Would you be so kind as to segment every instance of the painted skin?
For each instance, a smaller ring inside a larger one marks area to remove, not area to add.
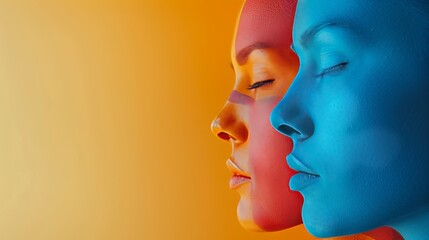
[[[298,71],[299,65],[298,57],[290,50],[293,15],[296,2],[283,0],[279,1],[251,0],[245,3],[242,10],[236,32],[235,43],[232,49],[232,65],[236,74],[236,79],[234,89],[224,107],[212,124],[212,130],[219,138],[231,142],[233,150],[230,158],[227,162],[228,169],[234,174],[229,185],[241,195],[237,211],[240,222],[245,229],[253,231],[274,231],[286,229],[302,224],[301,216],[302,196],[289,190],[289,181],[291,176],[296,173],[288,167],[285,160],[286,156],[292,149],[292,140],[276,132],[270,125],[269,116],[273,108],[281,99]],[[336,239],[403,239],[389,228],[382,228],[366,234],[362,234]],[[309,234],[306,239],[315,239]]]
[[[232,177],[232,183],[242,182],[242,184],[232,186],[241,196],[237,211],[240,222],[245,229],[255,231],[273,231],[285,229],[301,224],[301,213],[302,197],[288,188],[289,177],[295,173],[289,168],[284,160],[287,154],[284,150],[290,151],[292,147],[292,140],[277,133],[270,125],[269,118],[271,111],[281,98],[290,84],[298,69],[298,60],[290,49],[293,14],[295,6],[291,4],[287,10],[280,8],[281,1],[273,1],[273,5],[267,5],[259,1],[247,1],[243,7],[238,26],[234,46],[232,50],[232,63],[236,76],[234,89],[227,103],[212,124],[213,131],[218,137],[231,142],[233,148],[232,155],[227,164],[234,175],[243,175],[249,178]],[[279,21],[284,21],[284,28],[280,28]],[[258,21],[265,17],[266,21]],[[268,19],[266,13],[271,13]],[[289,206],[284,207],[285,201]],[[237,166],[235,170],[231,165]]]
[[[292,85],[271,116],[272,124],[277,130],[293,139],[295,148],[287,158],[289,166],[301,173],[291,177],[290,187],[304,196],[303,220],[306,227],[313,235],[321,237],[336,236],[366,231],[379,226],[390,225],[400,232],[406,240],[429,239],[429,173],[429,95],[428,18],[428,3],[400,0],[348,0],[299,0],[296,13],[293,34],[293,47],[300,59],[300,69]]]

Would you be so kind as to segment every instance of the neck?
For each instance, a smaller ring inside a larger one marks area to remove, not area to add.
[[[399,232],[403,237],[404,239],[409,240],[429,240],[429,207],[426,207],[417,211],[389,224],[393,228]]]

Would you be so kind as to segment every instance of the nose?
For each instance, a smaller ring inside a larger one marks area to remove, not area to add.
[[[227,102],[226,104],[219,114],[213,121],[211,125],[212,132],[221,139],[228,141],[231,140],[237,143],[242,143],[246,142],[248,135],[248,129],[243,120],[243,117],[241,112],[237,105],[233,103]]]
[[[272,112],[270,117],[271,125],[279,132],[285,135],[291,137],[294,141],[303,141],[307,139],[313,135],[314,131],[314,123],[312,119],[305,109],[305,101],[301,100],[303,96],[301,96],[302,90],[298,90],[295,84],[292,84],[288,91],[281,101],[277,105]],[[296,79],[295,78],[294,83],[295,83]]]

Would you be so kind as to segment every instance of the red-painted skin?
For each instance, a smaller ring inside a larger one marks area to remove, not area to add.
[[[233,177],[233,187],[241,196],[237,212],[242,226],[249,230],[260,231],[275,231],[289,228],[302,223],[301,216],[302,199],[301,195],[289,189],[289,179],[294,173],[286,164],[285,157],[292,149],[292,140],[276,132],[271,126],[269,120],[270,113],[289,87],[299,67],[298,59],[290,49],[292,41],[291,35],[296,1],[284,0],[247,0],[243,7],[237,28],[235,42],[232,52],[232,63],[236,76],[235,86],[226,104],[212,125],[213,132],[219,137],[231,142],[233,149],[231,157],[227,164],[234,175],[244,177]],[[403,239],[396,232],[389,228],[381,228],[367,233],[334,239]],[[254,89],[248,89],[252,84],[270,79],[275,80]]]
[[[235,43],[232,52],[232,64],[236,73],[236,84],[229,100],[213,124],[215,133],[225,139],[232,139],[233,150],[232,159],[236,165],[244,171],[251,179],[237,189],[241,196],[238,208],[238,217],[243,226],[249,230],[270,231],[280,230],[298,225],[302,222],[300,211],[302,203],[301,195],[289,190],[289,179],[294,173],[286,164],[285,157],[292,149],[292,143],[290,139],[279,134],[270,126],[269,117],[271,111],[285,93],[298,69],[298,60],[289,47],[292,43],[291,36],[293,17],[296,1],[246,1],[243,7],[236,33]],[[270,79],[276,79],[272,84],[268,84],[257,89],[247,89],[251,84]],[[286,202],[288,207],[284,207]]]
[[[365,235],[366,235],[373,238],[375,240],[404,240],[404,238],[397,232],[391,228],[389,227],[381,227],[376,229],[365,233]]]
[[[291,226],[301,221],[300,209],[302,200],[300,195],[296,195],[296,192],[290,192],[288,185],[290,177],[296,173],[287,166],[285,159],[287,154],[292,150],[292,143],[290,139],[282,137],[270,127],[270,123],[268,117],[275,105],[280,101],[279,97],[269,97],[256,101],[250,109],[249,125],[254,127],[250,137],[254,137],[255,141],[250,141],[249,156],[254,160],[250,162],[250,166],[253,171],[253,187],[254,191],[250,192],[253,200],[253,217],[256,224],[266,231],[270,231],[279,230],[279,222],[283,222],[284,226]],[[284,207],[286,202],[289,207]],[[265,162],[270,160],[271,164]],[[299,214],[295,215],[297,211]]]

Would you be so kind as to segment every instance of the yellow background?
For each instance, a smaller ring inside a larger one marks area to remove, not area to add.
[[[229,65],[230,47],[235,21],[242,2],[238,0],[203,1],[199,0],[83,1],[0,1],[0,239],[119,240],[142,239],[146,240],[241,239],[300,239],[297,229],[271,234],[247,233],[240,227],[235,214],[238,195],[228,188],[230,173],[226,170],[225,162],[230,152],[230,146],[216,139],[210,132],[210,122],[221,108],[233,85],[234,74]]]

